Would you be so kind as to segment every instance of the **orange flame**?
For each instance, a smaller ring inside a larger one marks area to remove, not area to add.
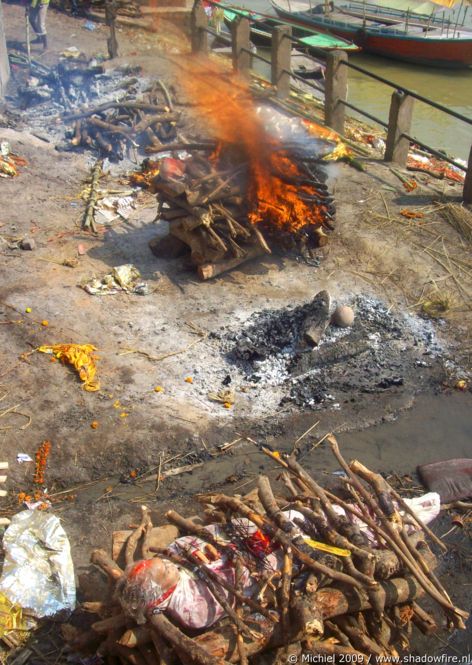
[[[253,223],[270,223],[280,229],[296,231],[308,225],[320,226],[323,221],[323,207],[314,204],[318,193],[313,186],[299,183],[307,179],[292,159],[283,150],[282,144],[268,133],[258,115],[247,82],[210,60],[194,60],[185,64],[180,80],[186,96],[195,103],[195,111],[220,144],[232,145],[239,151],[242,161],[247,161],[249,180],[248,193],[250,205],[249,220]]]

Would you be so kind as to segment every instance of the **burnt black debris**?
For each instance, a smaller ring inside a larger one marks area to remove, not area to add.
[[[393,313],[381,302],[363,294],[354,298],[350,303],[357,315],[351,328],[342,329],[329,325],[317,347],[310,347],[303,338],[309,318],[319,313],[320,299],[298,307],[264,311],[254,314],[242,329],[225,336],[227,359],[243,372],[246,380],[252,384],[278,386],[283,388],[281,404],[314,409],[326,403],[336,404],[356,400],[359,394],[372,394],[401,389],[406,386],[414,391],[442,372],[442,365],[438,357],[440,349],[430,324],[417,318]]]

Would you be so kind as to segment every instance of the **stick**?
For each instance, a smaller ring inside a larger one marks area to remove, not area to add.
[[[282,572],[282,579],[279,591],[280,603],[280,612],[283,637],[288,643],[289,637],[289,613],[291,585],[293,566],[293,557],[291,548],[288,548],[284,553]]]
[[[98,186],[100,178],[102,174],[103,163],[103,159],[98,159],[95,163],[92,170],[92,176],[90,190],[90,194],[87,203],[82,225],[82,228],[89,229],[95,233],[96,233],[96,229],[94,219],[94,212],[98,197]]]
[[[91,627],[94,631],[100,634],[106,634],[115,629],[125,627],[129,619],[123,614],[119,614],[93,623]]]
[[[111,581],[115,582],[120,579],[124,575],[123,571],[109,556],[105,551],[100,549],[92,550],[91,558],[91,562],[101,568],[107,575]]]
[[[126,544],[125,553],[125,557],[126,565],[130,565],[135,561],[134,556],[137,548],[138,542],[145,531],[147,526],[149,517],[147,506],[141,506],[142,516],[140,524],[138,526],[129,537]]]
[[[240,665],[248,665],[248,661],[246,649],[242,634],[238,630],[237,637],[237,645]],[[235,580],[237,593],[242,595],[243,589],[243,585],[242,583],[244,571],[240,561],[236,559],[235,566]],[[239,617],[242,617],[243,613],[242,603],[236,602],[236,612]]]
[[[117,109],[119,108],[131,110],[142,110],[152,112],[164,112],[166,111],[165,107],[161,107],[153,104],[134,102],[127,102],[113,101],[111,102],[107,102],[98,106],[79,112],[62,116],[63,122],[69,122],[88,117],[93,115],[98,114],[110,109]]]
[[[178,142],[156,147],[158,146],[149,146],[144,149],[147,154],[155,154],[160,152],[175,151],[185,150],[190,151],[194,150],[197,151],[213,151],[216,147],[216,143],[192,143]]]
[[[223,658],[212,656],[192,638],[188,637],[178,628],[167,619],[164,614],[154,614],[149,619],[152,629],[172,644],[176,649],[178,653],[182,653],[187,657],[183,662],[195,663],[197,665],[230,665]]]
[[[152,538],[152,534],[153,524],[151,518],[149,509],[146,508],[143,515],[144,527],[144,534],[142,546],[142,555],[143,559],[149,559],[154,558],[150,550],[150,543]]]
[[[170,110],[172,111],[174,107],[173,104],[170,94],[167,88],[164,83],[161,79],[157,79],[155,82],[158,87],[160,87],[161,91],[162,91],[166,101],[166,103]]]

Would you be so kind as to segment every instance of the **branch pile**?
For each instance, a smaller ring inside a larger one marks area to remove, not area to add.
[[[260,652],[267,651],[287,663],[287,654],[309,653],[332,656],[333,662],[350,657],[395,655],[408,648],[413,624],[427,635],[438,630],[437,621],[416,602],[423,595],[429,596],[444,615],[447,627],[464,628],[465,612],[455,607],[434,571],[436,562],[426,540],[432,539],[444,550],[444,545],[421,522],[383,478],[356,461],[347,464],[340,453],[335,438],[330,438],[331,449],[344,471],[345,499],[324,490],[295,459],[263,449],[283,470],[282,477],[288,496],[275,496],[267,476],[260,476],[257,492],[243,498],[214,494],[197,497],[206,506],[204,527],[170,510],[165,517],[186,536],[164,549],[152,546],[153,529],[148,510],[143,508],[142,521],[125,545],[126,572],[102,550],[93,551],[92,560],[109,577],[111,590],[122,587],[130,567],[142,568],[160,561],[179,568],[203,584],[224,617],[198,633],[183,628],[185,621],[172,620],[164,605],[156,614],[156,602],[146,611],[141,626],[122,608],[137,608],[141,601],[134,588],[131,605],[121,604],[115,592],[107,602],[85,603],[83,609],[98,615],[87,631],[69,630],[69,646],[78,651],[96,651],[110,663],[222,665],[228,663],[258,663]],[[211,561],[233,566],[234,583],[216,573]],[[142,561],[133,562],[139,541]],[[184,544],[190,537],[195,539],[190,547]],[[247,533],[243,534],[243,525],[249,525]]]
[[[181,115],[174,111],[168,88],[159,80],[154,82],[150,90],[138,99],[134,98],[107,102],[64,115],[62,119],[64,123],[73,125],[70,141],[70,148],[81,146],[96,149],[104,157],[121,160],[129,149],[147,147],[152,150],[161,149],[163,141],[173,141],[176,136],[176,125]]]

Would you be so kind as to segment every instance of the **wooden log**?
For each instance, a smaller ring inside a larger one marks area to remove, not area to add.
[[[190,152],[193,151],[205,151],[212,152],[216,147],[216,143],[200,142],[196,143],[178,142],[166,144],[160,146],[149,146],[144,150],[148,154],[156,154],[160,152],[177,151],[185,150]]]
[[[103,112],[112,109],[142,110],[157,113],[166,113],[166,107],[142,102],[110,101],[94,107],[62,116],[62,121],[65,123],[92,116]]]
[[[84,611],[92,614],[96,614],[101,616],[105,616],[110,613],[110,605],[101,601],[85,601],[80,604],[79,608]]]
[[[368,596],[364,589],[330,586],[317,591],[313,598],[313,606],[316,611],[320,611],[324,620],[364,610],[371,609]],[[236,644],[236,634],[233,625],[226,625],[217,630],[211,630],[194,638],[196,642],[202,646],[211,654],[220,656],[233,663],[238,662],[239,656]],[[423,589],[411,575],[400,578],[394,578],[382,583],[386,599],[385,603],[387,607],[410,602],[424,593]],[[259,632],[263,635],[260,639],[245,643],[247,655],[252,656],[268,647],[273,648],[285,644],[284,638],[280,623],[275,625],[261,619],[257,624]],[[295,632],[300,629],[295,620],[290,624]],[[293,640],[302,639],[303,635],[293,635]]]
[[[329,294],[325,289],[316,294],[313,300],[310,304],[310,310],[308,315],[303,324],[302,332],[304,340],[312,347],[318,346],[330,321],[330,311],[331,299]]]
[[[129,619],[123,614],[118,614],[99,621],[93,623],[91,627],[96,633],[102,634],[106,634],[111,631],[118,628],[123,628],[127,623]]]
[[[236,593],[238,594],[238,598],[236,601],[236,610],[237,614],[241,619],[243,616],[243,602],[238,602],[239,597],[243,594],[243,583],[244,569],[240,560],[236,560],[235,565],[235,575]],[[239,630],[237,633],[237,645],[240,665],[248,665],[248,660],[244,641],[244,637]]]
[[[349,638],[353,646],[359,649],[364,653],[370,654],[379,658],[384,655],[384,649],[374,642],[362,629],[357,623],[353,616],[339,616],[336,621],[337,625],[339,625],[341,629]]]
[[[158,654],[155,649],[151,641],[149,644],[141,645],[137,647],[139,652],[144,659],[147,665],[156,665],[160,660]]]
[[[414,601],[412,604],[413,611],[413,615],[412,620],[415,625],[423,634],[427,635],[431,635],[436,633],[439,629],[436,621],[432,615],[427,612],[422,608]]]
[[[98,147],[102,149],[105,153],[110,154],[113,150],[112,144],[105,140],[101,133],[99,131],[95,130],[93,134],[94,139],[98,146]]]
[[[167,645],[164,639],[155,631],[151,631],[151,638],[155,648],[159,656],[160,660],[159,665],[172,665],[175,660],[175,655],[171,649]]]
[[[89,125],[96,127],[105,131],[108,133],[114,133],[121,134],[128,137],[134,133],[133,128],[104,121],[99,118],[94,117],[90,117],[88,120]]]
[[[176,626],[172,623],[162,614],[154,614],[149,619],[152,630],[156,631],[161,637],[170,642],[179,654],[184,654],[185,659],[184,663],[191,663],[197,665],[226,665],[227,661],[222,657],[211,654],[194,639],[187,636]]]
[[[81,133],[82,123],[79,119],[75,122],[74,131],[74,135],[72,139],[71,140],[72,145],[76,146],[80,145],[81,141]]]
[[[91,558],[91,562],[101,568],[107,575],[112,582],[116,582],[118,580],[123,576],[124,572],[111,558],[105,551],[100,549],[92,550]]]
[[[211,279],[223,273],[233,269],[243,264],[252,259],[262,256],[264,253],[262,249],[258,246],[248,248],[246,257],[230,259],[216,263],[205,263],[199,266],[198,267],[198,275],[201,280],[204,281]]]
[[[134,561],[135,554],[137,547],[139,539],[140,540],[146,529],[148,521],[148,510],[146,506],[141,506],[142,516],[141,521],[137,528],[132,533],[128,539],[125,549],[125,557],[126,565],[131,565]]]
[[[114,644],[113,647],[113,654],[118,656],[123,659],[131,665],[147,665],[146,661],[143,657],[137,650],[128,648],[118,644]]]
[[[151,631],[147,625],[130,628],[124,632],[118,640],[118,644],[131,648],[151,643],[152,642],[151,635]]]

